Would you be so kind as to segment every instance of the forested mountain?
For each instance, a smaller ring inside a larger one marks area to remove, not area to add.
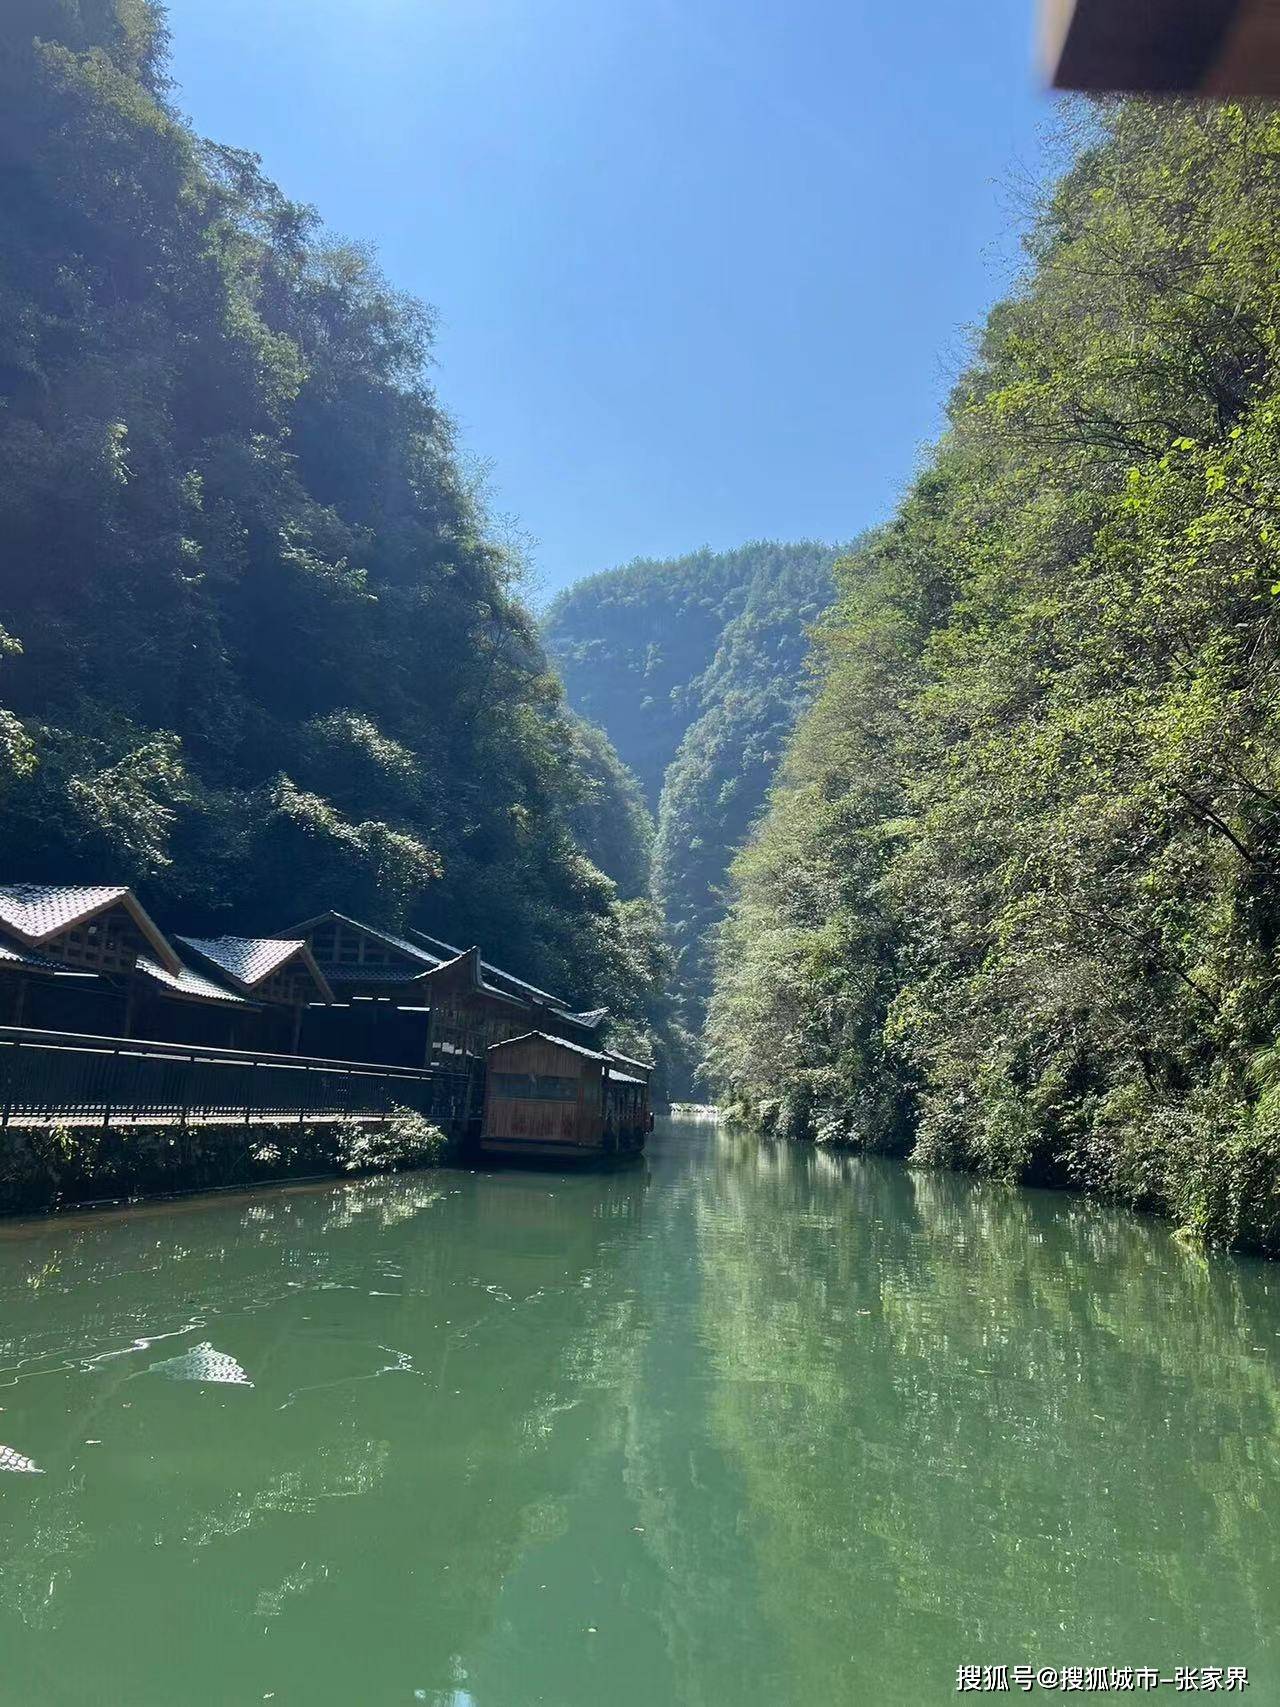
[[[1033,226],[1022,286],[992,311],[974,360],[952,397],[949,430],[890,526],[842,565],[840,598],[817,647],[822,689],[794,739],[763,826],[736,866],[734,908],[721,936],[708,1054],[720,1090],[782,1132],[846,1140],[1017,1179],[1070,1182],[1166,1211],[1200,1233],[1280,1250],[1280,437],[1280,119],[1271,109],[1132,105],[1095,109],[1068,171]]]
[[[606,1002],[638,1032],[663,1028],[664,953],[646,892],[647,824],[632,786],[603,739],[567,713],[518,585],[518,568],[491,537],[423,370],[433,334],[430,312],[391,289],[365,251],[329,237],[313,211],[286,200],[250,154],[196,138],[176,114],[165,82],[163,11],[149,0],[13,0],[0,13],[0,613],[4,631],[0,862],[8,879],[140,882],[165,915],[201,932],[224,920],[271,929],[330,905],[391,924],[407,918],[471,943],[573,999]]]
[[[640,560],[579,582],[553,602],[543,626],[548,648],[562,674],[571,705],[605,731],[624,762],[634,771],[657,818],[652,886],[677,951],[686,1022],[697,1032],[709,989],[708,931],[723,914],[722,890],[730,860],[759,811],[790,731],[807,696],[807,632],[835,597],[832,567],[838,549],[808,541],[792,544],[757,542],[723,554],[704,550],[673,561]]]

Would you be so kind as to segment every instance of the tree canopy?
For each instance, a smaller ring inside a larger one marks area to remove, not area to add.
[[[392,924],[409,918],[487,951],[577,1000],[608,1002],[632,1037],[661,1024],[662,945],[644,889],[648,831],[634,791],[606,743],[567,712],[520,589],[521,563],[498,543],[427,377],[433,314],[389,285],[367,250],[331,237],[313,210],[287,200],[251,154],[194,136],[169,101],[162,8],[147,0],[17,0],[0,15],[0,609],[3,862],[11,879],[136,881],[165,913],[195,929],[273,927],[331,905]]]
[[[816,645],[817,700],[797,731],[761,829],[737,863],[709,1030],[708,1067],[724,1094],[783,1132],[863,1143],[1016,1179],[1072,1182],[1166,1211],[1206,1235],[1280,1249],[1280,1071],[1277,1067],[1280,810],[1277,727],[1278,616],[1280,119],[1269,110],[1130,103],[1089,110],[1070,169],[1047,198],[1027,239],[1028,264],[1018,288],[994,309],[951,402],[949,428],[890,525],[841,565],[839,600]]]
[[[555,600],[543,625],[549,650],[563,675],[571,704],[602,728],[638,779],[657,820],[653,852],[653,890],[676,953],[683,1013],[690,1031],[699,1031],[710,986],[709,932],[722,916],[727,866],[759,812],[791,729],[810,689],[803,668],[808,631],[835,597],[832,567],[839,548],[806,541],[790,544],[759,541],[723,554],[704,550],[673,561],[638,560],[622,568],[587,578]]]

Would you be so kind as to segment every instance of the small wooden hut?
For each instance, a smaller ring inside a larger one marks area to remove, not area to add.
[[[494,1156],[581,1159],[634,1155],[641,1151],[650,1125],[647,1076],[625,1071],[617,1059],[545,1032],[530,1032],[488,1047],[481,1153]]]

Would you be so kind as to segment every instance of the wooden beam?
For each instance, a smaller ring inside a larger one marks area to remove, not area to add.
[[[1280,91],[1280,0],[1041,0],[1043,48],[1050,79],[1054,87],[1088,92],[1193,93],[1220,96],[1272,95]]]
[[[1275,0],[1240,0],[1232,20],[1226,29],[1217,58],[1204,83],[1203,93],[1213,97],[1254,96],[1280,98],[1280,4]]]

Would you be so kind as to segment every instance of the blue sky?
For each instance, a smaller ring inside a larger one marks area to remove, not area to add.
[[[333,230],[374,244],[392,281],[432,303],[440,314],[435,382],[469,452],[492,461],[493,504],[531,535],[542,593],[637,555],[663,556],[760,537],[844,539],[889,513],[931,435],[971,328],[1011,277],[1018,213],[1009,182],[1040,172],[1054,107],[1034,72],[1032,0],[356,0],[169,0],[178,102],[204,134],[257,151],[287,194],[315,203]]]

